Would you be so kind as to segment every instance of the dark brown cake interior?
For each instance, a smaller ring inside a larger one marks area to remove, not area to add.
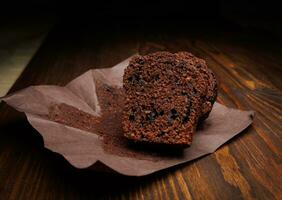
[[[192,136],[195,131],[199,118],[209,112],[211,108],[204,110],[203,106],[207,99],[209,81],[207,79],[209,76],[209,70],[204,73],[200,71],[209,69],[202,67],[203,63],[191,54],[184,53],[174,54],[166,52],[158,52],[144,56],[136,56],[130,63],[125,72],[123,81],[126,95],[125,107],[123,114],[123,124],[124,134],[126,137],[135,141],[144,141],[154,143],[181,145],[189,145],[192,141]]]

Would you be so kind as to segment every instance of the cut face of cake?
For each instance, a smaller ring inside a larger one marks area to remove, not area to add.
[[[199,119],[203,119],[207,117],[211,109],[216,96],[216,81],[213,74],[207,67],[204,61],[193,56],[192,54],[184,52],[174,54],[167,52],[159,52],[143,56],[136,56],[131,60],[129,65],[125,70],[123,80],[126,99],[123,115],[123,124],[124,136],[135,141],[142,141],[152,143],[177,145],[186,146],[191,144],[193,135],[196,129]]]

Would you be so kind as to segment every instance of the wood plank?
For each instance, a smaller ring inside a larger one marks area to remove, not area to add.
[[[68,164],[62,157],[43,148],[42,139],[32,127],[28,124],[23,115],[13,110],[3,103],[0,104],[0,196],[5,199],[59,199],[63,198],[70,199],[98,198],[105,199],[256,199],[278,199],[282,198],[281,165],[281,121],[282,111],[281,70],[282,57],[280,42],[272,42],[266,37],[239,29],[225,31],[225,27],[212,30],[208,28],[180,26],[179,24],[168,25],[164,28],[153,25],[132,26],[121,24],[106,27],[98,24],[94,26],[70,25],[56,26],[10,91],[11,92],[36,84],[52,84],[63,85],[88,69],[92,68],[109,67],[137,52],[146,53],[158,50],[180,51],[187,50],[202,58],[206,59],[209,65],[214,71],[220,83],[218,101],[231,107],[243,109],[252,109],[256,111],[256,117],[253,125],[213,154],[183,165],[159,172],[149,176],[137,178],[97,173],[87,170],[76,169]]]

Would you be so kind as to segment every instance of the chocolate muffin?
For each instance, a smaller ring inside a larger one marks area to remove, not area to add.
[[[141,141],[153,143],[177,145],[185,146],[190,145],[199,120],[207,117],[211,109],[216,97],[216,82],[213,74],[207,67],[204,61],[195,57],[191,53],[182,52],[174,54],[167,52],[159,52],[143,56],[136,56],[130,61],[129,65],[125,70],[123,80],[126,97],[125,107],[123,113],[123,124],[124,136],[135,141]]]

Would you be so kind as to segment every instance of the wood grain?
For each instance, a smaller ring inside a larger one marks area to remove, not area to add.
[[[281,40],[272,37],[247,30],[220,25],[206,26],[183,26],[177,23],[170,24],[165,26],[157,26],[152,23],[139,26],[132,26],[121,24],[119,26],[110,24],[106,27],[98,24],[92,25],[58,25],[48,36],[44,43],[10,91],[11,92],[24,88],[30,85],[45,84],[52,84],[63,85],[88,69],[92,68],[109,67],[137,52],[146,53],[158,50],[166,50],[174,52],[186,50],[204,59],[214,71],[219,81],[219,94],[218,101],[228,106],[241,109],[251,109],[256,111],[256,115],[253,125],[225,145],[213,154],[183,165],[159,172],[149,176],[137,178],[97,173],[87,170],[76,169],[67,163],[62,157],[43,148],[42,138],[37,133],[27,122],[22,114],[15,111],[3,103],[0,104],[0,199],[136,199],[140,200],[155,199],[282,199],[281,143],[282,123],[282,55]]]

